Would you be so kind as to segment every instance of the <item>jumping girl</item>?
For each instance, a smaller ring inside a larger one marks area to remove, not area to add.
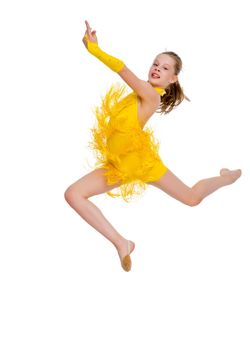
[[[201,180],[192,187],[188,187],[165,166],[158,154],[159,142],[155,139],[151,128],[144,128],[147,122],[154,113],[158,111],[164,114],[168,113],[186,98],[178,80],[178,75],[182,68],[182,61],[176,53],[169,51],[158,54],[149,70],[147,81],[141,80],[120,60],[101,50],[98,44],[96,32],[91,29],[89,23],[85,20],[86,28],[83,42],[88,51],[120,76],[133,92],[125,95],[125,86],[112,86],[104,98],[100,107],[96,108],[96,125],[92,130],[92,139],[90,146],[96,155],[97,161],[95,169],[69,186],[65,192],[65,199],[74,210],[89,224],[108,239],[116,248],[124,271],[130,271],[132,265],[130,255],[135,247],[135,243],[124,238],[111,224],[102,213],[89,199],[92,196],[105,193],[113,197],[120,196],[127,201],[140,194],[146,189],[148,184],[152,185],[160,189],[177,200],[189,206],[197,206],[205,197],[222,187],[233,183],[241,176],[241,170],[231,170],[224,168],[219,171],[221,175]]]

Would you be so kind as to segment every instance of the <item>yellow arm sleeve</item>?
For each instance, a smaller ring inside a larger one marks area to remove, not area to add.
[[[87,35],[85,36],[87,43],[87,48],[90,53],[96,57],[111,69],[115,72],[119,72],[124,66],[125,65],[124,62],[108,54],[101,50],[96,42],[93,42],[89,40]]]

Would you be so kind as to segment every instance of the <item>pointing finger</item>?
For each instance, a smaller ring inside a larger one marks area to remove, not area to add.
[[[87,30],[90,35],[91,30],[90,26],[87,20],[85,22],[87,29]]]

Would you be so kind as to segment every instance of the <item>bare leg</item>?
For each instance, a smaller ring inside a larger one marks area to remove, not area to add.
[[[88,199],[89,197],[109,191],[114,188],[119,186],[119,184],[113,185],[107,185],[105,178],[103,174],[104,170],[102,169],[97,169],[84,176],[70,186],[68,188],[65,192],[65,199],[74,210],[89,224],[109,240],[116,248],[121,260],[127,253],[127,240],[120,234],[118,232],[104,216],[99,208]],[[130,241],[130,253],[134,250],[135,246],[134,242]]]
[[[192,206],[198,205],[204,198],[220,188],[227,185],[231,184],[237,180],[241,175],[241,170],[235,170],[231,171],[227,169],[221,169],[220,176],[213,177],[202,180],[198,182],[191,188],[186,185],[179,179],[168,169],[164,175],[158,180],[154,182],[148,182],[158,188],[159,188],[174,198],[178,200],[187,205]]]
[[[224,186],[229,185],[235,182],[241,175],[241,170],[235,170],[231,171],[225,168],[220,170],[220,176],[204,179],[195,184],[192,188],[193,191],[200,200],[203,200],[204,198],[220,188]]]

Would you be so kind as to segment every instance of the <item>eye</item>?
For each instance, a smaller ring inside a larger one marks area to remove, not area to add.
[[[153,63],[153,66],[157,66],[159,64]]]
[[[168,68],[164,67],[164,70],[168,70]]]

